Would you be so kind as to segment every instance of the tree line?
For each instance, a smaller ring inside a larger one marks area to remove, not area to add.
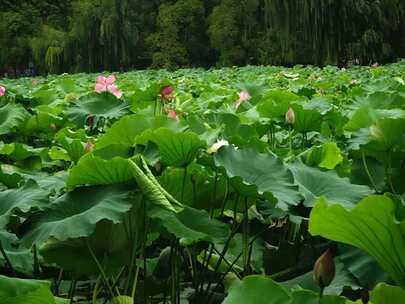
[[[353,60],[362,64],[374,62],[389,62],[405,56],[405,1],[401,0],[68,0],[64,1],[42,0],[1,0],[0,5],[0,74],[29,70],[33,73],[91,72],[106,70],[119,70],[152,68],[163,68],[227,66],[252,64],[275,65],[313,64],[317,65],[342,64]]]

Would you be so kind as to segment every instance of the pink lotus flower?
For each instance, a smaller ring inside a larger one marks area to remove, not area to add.
[[[351,80],[350,84],[353,85],[357,85],[358,83],[359,82],[355,79]]]
[[[235,104],[235,108],[238,109],[242,103],[250,99],[251,99],[251,98],[250,94],[246,91],[242,91],[238,93],[239,97],[238,101]]]
[[[171,94],[173,93],[174,89],[172,86],[168,85],[169,86],[164,86],[160,91],[160,97],[161,95],[162,99],[167,100],[173,99],[173,96]]]
[[[38,83],[38,81],[34,79],[31,81],[32,86],[36,86]]]
[[[372,67],[373,68],[378,68],[379,67],[379,63],[377,62],[373,64]]]
[[[5,95],[6,91],[6,88],[4,86],[0,86],[0,97]]]
[[[84,149],[84,150],[86,153],[90,153],[93,152],[94,148],[94,144],[90,141],[89,141],[85,144]]]
[[[168,117],[173,119],[177,121],[175,122],[179,122],[180,120],[175,110],[171,109],[172,110],[168,110],[168,115],[167,115]]]
[[[289,108],[285,115],[285,119],[288,124],[294,124],[295,122],[295,114],[294,110],[290,107]]]
[[[118,88],[115,83],[116,79],[114,75],[110,75],[107,77],[101,75],[97,77],[97,79],[95,87],[95,92],[100,93],[105,92],[109,92],[116,96],[117,98],[121,98],[122,96],[122,92],[118,90]]]

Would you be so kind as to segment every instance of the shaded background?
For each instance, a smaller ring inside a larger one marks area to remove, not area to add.
[[[40,74],[69,72],[124,71],[130,69],[161,68],[229,66],[250,64],[293,65],[298,63],[319,65],[336,64],[343,65],[351,61],[360,64],[383,63],[393,61],[400,57],[405,57],[405,1],[401,0],[68,0],[64,1],[42,0],[0,0],[0,75],[18,76],[24,74]]]

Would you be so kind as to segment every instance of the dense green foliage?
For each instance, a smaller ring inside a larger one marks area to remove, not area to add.
[[[199,66],[207,67],[216,65],[223,66],[254,64],[292,65],[297,63],[322,65],[331,64],[341,64],[357,59],[359,63],[387,62],[405,56],[405,2],[400,0],[330,0],[326,1],[312,0],[96,0],[37,1],[5,0],[0,2],[0,72],[22,70],[32,66],[44,73],[113,70],[152,67],[173,68]]]
[[[134,71],[105,76],[93,74],[68,74],[35,78],[3,79],[0,83],[0,304],[48,304],[71,303],[96,304],[181,304],[402,304],[405,296],[405,60],[391,65],[342,69],[335,67],[254,67],[211,69],[181,69],[172,73],[165,70]],[[202,17],[197,0],[192,10],[198,18],[186,21],[191,25]],[[179,2],[174,9],[186,14],[185,2]],[[193,37],[178,35],[176,43],[191,41]],[[166,33],[153,38],[165,43]],[[160,16],[160,27],[168,21]]]

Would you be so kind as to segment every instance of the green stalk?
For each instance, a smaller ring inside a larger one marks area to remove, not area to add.
[[[109,283],[106,275],[100,263],[91,247],[87,239],[85,241],[89,251],[93,259],[96,264],[101,275],[105,285],[107,288],[109,293],[112,298],[114,297],[114,293]]]
[[[249,227],[248,210],[248,206],[247,197],[245,197],[244,203],[245,211],[243,223],[243,232],[242,236],[243,246],[243,260],[244,270],[244,274],[246,274],[248,270],[248,266],[249,246],[248,247],[249,240]]]
[[[364,151],[362,151],[362,158],[363,166],[368,177],[376,192],[378,192],[378,189],[372,176],[369,170],[366,159]]]
[[[11,262],[6,253],[2,245],[1,240],[0,243],[0,251],[3,257],[6,262],[7,266],[11,272],[12,275],[15,276],[15,272]]]

